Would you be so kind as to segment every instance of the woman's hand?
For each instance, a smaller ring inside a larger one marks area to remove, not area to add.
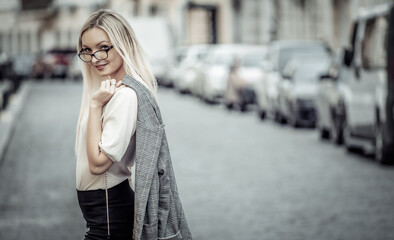
[[[116,81],[115,79],[111,79],[109,80],[105,80],[101,82],[101,86],[100,87],[91,98],[90,106],[93,107],[101,108],[111,99],[115,92],[116,88]]]

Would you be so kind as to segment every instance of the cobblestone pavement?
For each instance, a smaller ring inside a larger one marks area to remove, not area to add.
[[[252,240],[331,240],[335,239],[352,240],[394,240],[394,168],[380,166],[367,157],[346,153],[343,149],[319,140],[317,131],[309,129],[294,129],[277,125],[270,121],[261,122],[253,112],[243,113],[226,111],[221,105],[209,106],[187,95],[182,96],[169,89],[160,89],[159,99],[172,155],[180,194],[194,239],[233,240],[239,239]],[[79,106],[81,87],[80,83],[41,82],[33,85],[15,129],[13,136],[0,166],[0,239],[14,240],[81,239],[85,230],[75,193],[75,158],[73,153],[75,128]]]

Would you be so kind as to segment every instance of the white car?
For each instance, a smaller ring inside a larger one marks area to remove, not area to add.
[[[229,71],[230,67],[233,63],[235,58],[242,55],[250,45],[232,44],[226,45],[216,45],[211,48],[203,64],[197,68],[196,75],[196,80],[194,85],[192,91],[195,95],[199,96],[207,102],[212,103],[218,103],[221,101],[225,94],[227,86],[227,80],[229,75]]]
[[[179,92],[184,93],[190,93],[193,85],[196,78],[196,67],[201,64],[201,60],[205,57],[209,50],[209,45],[194,45],[187,48],[184,59],[180,62],[179,66],[173,69],[173,78],[174,86]]]

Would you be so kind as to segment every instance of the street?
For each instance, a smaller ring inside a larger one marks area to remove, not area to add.
[[[192,234],[196,240],[310,240],[390,240],[394,239],[394,167],[379,165],[370,158],[359,154],[349,154],[343,148],[320,140],[316,129],[296,129],[276,124],[271,120],[260,121],[255,112],[228,111],[221,105],[208,105],[190,95],[180,95],[171,89],[161,88],[159,92],[159,103],[164,120],[181,199]],[[14,240],[83,239],[85,224],[76,198],[75,179],[74,139],[82,89],[81,82],[66,81],[64,82],[52,81],[30,82],[30,90],[3,158],[0,163],[0,239]]]

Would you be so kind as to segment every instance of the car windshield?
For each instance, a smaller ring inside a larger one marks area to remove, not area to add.
[[[214,54],[212,55],[209,61],[209,63],[215,64],[218,65],[227,65],[227,66],[231,65],[232,61],[233,61],[232,56],[233,55],[229,53],[231,52],[220,52],[216,54]]]
[[[311,45],[309,46],[302,46],[290,48],[283,49],[280,53],[279,58],[279,71],[282,72],[286,65],[288,60],[296,56],[297,55],[312,55],[316,57],[317,59],[322,58],[327,58],[329,54],[327,50],[322,46]]]
[[[244,55],[242,61],[242,65],[246,67],[256,67],[265,60],[265,54],[263,53],[258,53],[254,54],[248,54]]]
[[[300,63],[297,67],[294,74],[293,80],[296,82],[307,82],[316,81],[317,77],[328,69],[329,65],[327,61],[325,61],[317,60],[316,62]]]

